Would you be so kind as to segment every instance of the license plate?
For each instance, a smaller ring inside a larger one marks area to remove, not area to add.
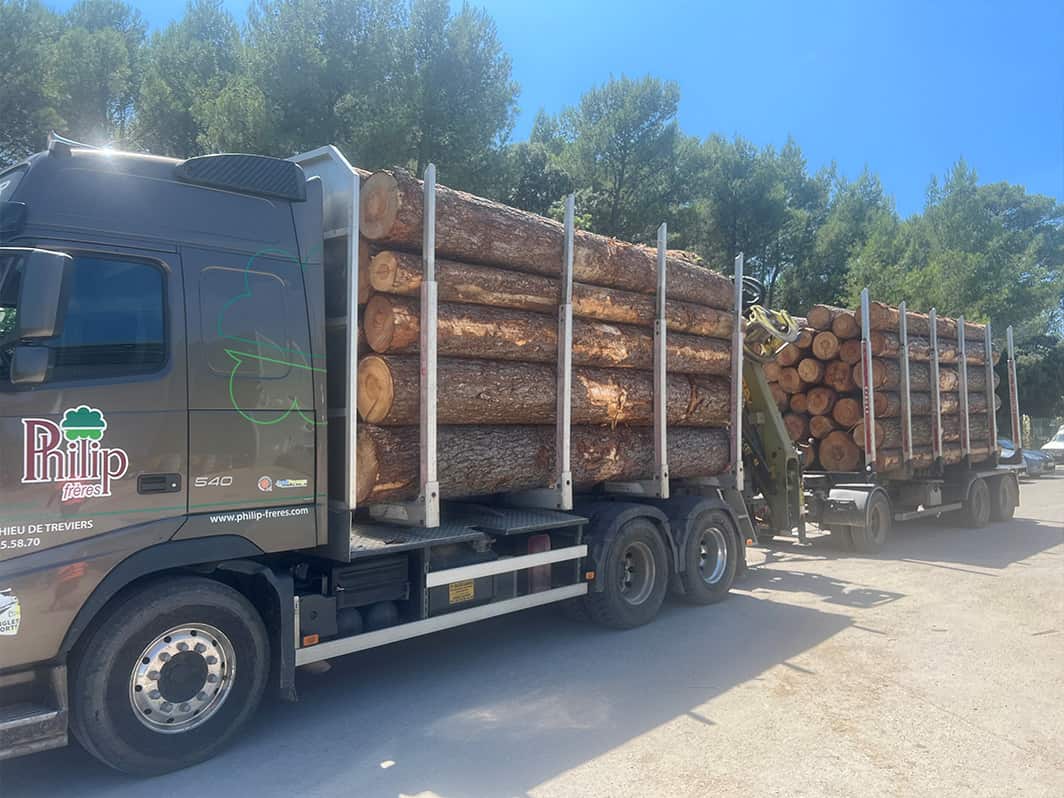
[[[472,600],[475,596],[475,585],[473,580],[466,580],[449,584],[449,603],[453,604],[465,602]]]

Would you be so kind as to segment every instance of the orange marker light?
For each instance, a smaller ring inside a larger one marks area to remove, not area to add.
[[[315,645],[319,643],[320,637],[318,634],[312,634],[303,636],[303,647]]]

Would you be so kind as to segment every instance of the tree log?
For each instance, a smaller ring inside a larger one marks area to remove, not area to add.
[[[876,418],[877,447],[888,449],[902,447],[901,418]],[[914,446],[932,445],[932,425],[930,416],[912,417],[912,442]],[[970,440],[974,442],[987,439],[989,435],[987,416],[983,414],[970,416]],[[961,438],[960,422],[959,415],[943,416],[943,442],[959,442]],[[864,448],[864,423],[862,419],[855,426],[853,432],[854,440],[859,448]]]
[[[877,301],[870,302],[869,325],[871,329],[895,332],[899,331],[900,317],[898,309]],[[930,321],[928,315],[911,311],[907,311],[907,327],[909,335],[930,336]],[[938,337],[943,338],[957,339],[957,321],[940,315],[937,320]],[[986,326],[972,322],[965,322],[965,339],[980,341],[984,339]],[[855,314],[857,323],[862,321],[859,307]]]
[[[560,299],[560,283],[558,279],[511,270],[462,263],[440,259],[436,263],[439,300],[539,312],[556,315]],[[656,313],[656,299],[650,295],[574,282],[573,289],[573,316],[598,320],[653,327]],[[374,291],[413,297],[418,296],[423,276],[421,255],[385,250],[371,260],[368,279]],[[666,304],[666,324],[668,330],[729,340],[732,332],[732,315],[728,312],[688,302],[668,300]]]
[[[841,342],[839,349],[839,358],[846,364],[853,365],[860,362],[862,355],[862,341],[858,337]]]
[[[831,388],[824,386],[818,386],[810,389],[807,393],[807,402],[808,412],[813,415],[825,415],[831,412],[837,400],[837,393]]]
[[[846,309],[822,304],[816,304],[811,307],[807,315],[807,324],[814,329],[823,331],[831,329],[832,322],[839,314],[849,312]]]
[[[436,255],[463,262],[501,266],[549,276],[560,276],[564,244],[564,228],[558,222],[463,192],[437,187]],[[408,173],[398,170],[374,173],[362,186],[359,228],[364,236],[379,245],[409,250],[420,249],[422,241],[423,183]],[[582,231],[575,232],[573,278],[579,282],[651,294],[656,290],[656,252],[649,248]],[[730,311],[734,302],[731,279],[673,253],[667,257],[667,297]]]
[[[810,328],[801,328],[798,338],[794,342],[795,346],[803,350],[807,350],[811,347],[814,337],[815,331]]]
[[[789,410],[794,413],[804,414],[808,412],[807,397],[807,393],[796,393],[790,395],[789,402]]]
[[[806,440],[809,436],[809,420],[807,415],[793,412],[784,414],[783,419],[785,426],[792,441],[797,442]]]
[[[841,340],[857,338],[861,335],[861,330],[860,325],[853,312],[847,310],[839,313],[832,319],[831,331]]]
[[[873,356],[897,358],[900,353],[900,339],[897,333],[879,330],[872,330],[870,337]],[[909,340],[909,354],[910,360],[921,362],[929,362],[931,358],[931,350],[929,338],[910,335]],[[938,344],[940,363],[951,364],[957,363],[959,358],[959,345],[956,340],[940,338]],[[976,366],[985,365],[985,342],[968,340],[966,344],[966,360],[968,364]],[[995,364],[1000,360],[1000,354],[996,349],[993,354]]]
[[[783,367],[790,367],[796,365],[804,355],[803,351],[793,343],[788,343],[780,350],[776,357],[776,362]]]
[[[873,362],[872,376],[874,389],[897,390],[900,385],[901,370],[898,361],[876,358]],[[930,364],[910,363],[910,389],[916,391],[930,391]],[[955,369],[942,366],[939,371],[939,386],[941,391],[956,391],[958,383],[958,375]],[[853,367],[852,376],[855,382],[863,385],[862,372],[862,364],[858,364]]]
[[[809,386],[804,382],[801,379],[796,368],[781,368],[780,377],[778,383],[783,390],[789,394],[793,394],[805,391]]]
[[[440,356],[469,357],[499,360],[554,363],[557,359],[557,325],[555,320],[544,314],[471,305],[441,303],[438,308],[438,352]],[[651,369],[653,365],[653,334],[644,328],[578,320],[573,324],[573,361],[575,365]],[[364,317],[364,329],[371,348],[378,353],[410,353],[418,350],[420,329],[419,304],[416,300],[376,293],[367,305]],[[718,339],[678,334],[667,335],[667,367],[670,372],[701,374],[730,375],[730,343]]]
[[[555,477],[555,427],[511,425],[507,426],[441,426],[438,433],[438,472],[441,495],[445,498],[457,498],[548,486]],[[381,427],[365,424],[359,427],[356,484],[359,504],[411,498],[418,494],[419,440],[417,427]],[[650,478],[654,467],[653,430],[648,428],[610,428],[575,426],[572,439],[572,470],[575,485],[585,488],[605,481]],[[674,477],[715,476],[729,466],[730,450],[727,431],[718,429],[681,427],[669,430],[668,451],[670,474]]]
[[[828,434],[820,443],[818,450],[818,456],[820,463],[825,470],[833,471],[851,472],[857,470],[861,457],[861,453],[848,433],[842,430],[837,430]]]
[[[438,359],[437,421],[441,424],[554,424],[556,417],[557,379],[554,365],[450,358]],[[649,425],[653,423],[653,373],[630,369],[601,369],[580,367],[573,370],[572,415],[573,424],[618,424]],[[419,423],[419,358],[412,356],[371,355],[359,362],[358,406],[361,417],[367,422],[389,426]],[[730,381],[720,377],[669,374],[668,381],[667,420],[671,426],[726,426],[730,421]]]
[[[789,407],[789,395],[780,387],[778,383],[770,383],[769,387],[777,407],[781,411],[786,411]]]
[[[859,400],[851,397],[842,397],[836,402],[832,412],[832,417],[843,429],[850,429],[863,418],[863,412],[861,404]]]
[[[877,405],[876,413],[877,417],[892,417],[900,415],[900,396],[897,392],[885,391],[877,391],[875,395],[877,402],[882,395],[886,404],[881,410]],[[912,416],[932,414],[931,394],[927,392],[919,392],[915,391],[911,393],[910,408]],[[946,414],[958,414],[960,407],[958,392],[944,392],[940,394],[941,400],[941,413]],[[969,413],[985,413],[987,409],[987,399],[985,391],[969,391]],[[1000,409],[1001,403],[1000,398],[995,396],[995,410]]]
[[[833,389],[838,393],[845,393],[856,389],[857,384],[854,380],[853,371],[849,365],[840,360],[830,361],[826,366],[823,380],[823,384]]]
[[[809,430],[811,435],[816,439],[821,440],[839,427],[829,415],[813,415],[809,421]]]
[[[799,376],[804,382],[812,384],[817,384],[821,382],[823,378],[825,369],[825,364],[821,361],[815,358],[809,357],[800,361],[797,367],[797,371]]]
[[[762,364],[763,371],[766,379],[770,383],[778,381],[781,367],[776,361],[769,361]]]
[[[838,338],[834,333],[825,330],[817,333],[814,338],[811,347],[812,352],[815,357],[823,361],[830,361],[838,356],[840,348],[840,343]]]

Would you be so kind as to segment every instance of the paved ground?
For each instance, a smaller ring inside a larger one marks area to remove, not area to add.
[[[273,796],[566,796],[1064,796],[1064,475],[1022,486],[1023,506],[1012,523],[977,532],[931,524],[904,526],[880,560],[846,555],[822,544],[803,549],[784,544],[765,559],[722,605],[698,609],[669,604],[655,624],[620,634],[566,622],[548,608],[342,659],[325,675],[300,675],[301,703],[268,705],[241,743],[206,765],[148,782],[135,782],[102,768],[76,747],[0,764],[0,796],[32,796]]]

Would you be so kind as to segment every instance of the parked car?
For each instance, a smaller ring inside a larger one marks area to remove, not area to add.
[[[1041,451],[1051,456],[1055,463],[1064,465],[1064,425],[1062,425],[1048,442],[1041,447]]]
[[[1025,475],[1031,478],[1041,477],[1047,471],[1044,456],[1040,453],[1024,449],[1022,455]],[[1019,464],[1019,458],[1015,444],[1009,438],[998,438],[998,444],[1001,450],[1000,455],[1000,462],[1008,464]]]
[[[1030,450],[1029,454],[1038,458],[1041,459],[1043,466],[1043,472],[1047,474],[1051,474],[1055,473],[1056,467],[1056,462],[1050,453],[1040,450]],[[1029,453],[1026,450],[1025,455]]]

